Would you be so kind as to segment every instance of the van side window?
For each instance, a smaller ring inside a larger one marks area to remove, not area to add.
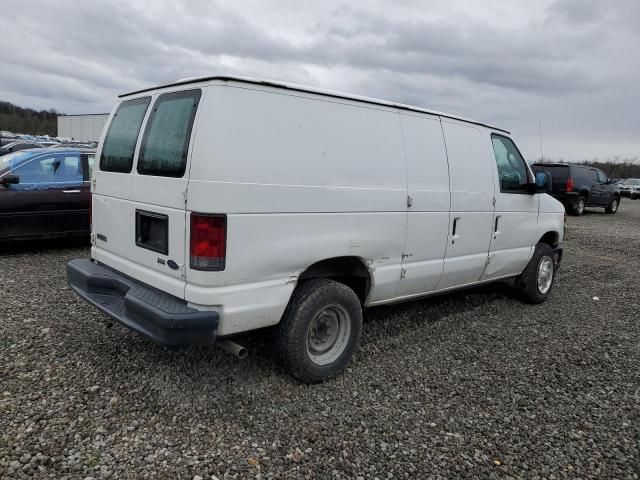
[[[150,101],[150,96],[122,102],[118,108],[110,124],[104,143],[100,159],[100,170],[105,171],[125,173],[130,173],[132,166],[135,147],[142,123]]]
[[[601,170],[597,170],[597,178],[599,183],[605,183],[607,182],[607,178],[605,174]]]
[[[512,140],[504,136],[493,134],[492,141],[498,172],[501,192],[506,193],[521,193],[526,192],[526,185],[531,182],[529,171],[523,158]]]
[[[196,111],[201,95],[201,89],[161,94],[155,103],[144,134],[137,169],[142,174],[175,177],[180,177],[184,175],[190,138]]]

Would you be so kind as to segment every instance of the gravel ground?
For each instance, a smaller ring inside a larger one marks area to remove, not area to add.
[[[615,217],[594,209],[580,218],[569,217],[564,261],[548,303],[532,307],[515,300],[509,285],[495,285],[429,300],[366,311],[362,346],[346,374],[318,386],[299,385],[276,367],[264,338],[256,334],[242,339],[252,353],[242,362],[214,348],[168,352],[119,326],[79,299],[65,285],[64,265],[70,258],[88,256],[88,247],[43,243],[15,247],[0,254],[0,477],[13,478],[341,478],[509,477],[548,478],[580,477],[639,478],[640,458],[640,201],[625,201]]]

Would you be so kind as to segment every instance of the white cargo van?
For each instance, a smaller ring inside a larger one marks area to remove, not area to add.
[[[216,76],[185,80],[120,96],[98,148],[93,183],[92,259],[75,259],[67,265],[69,284],[78,294],[121,323],[164,345],[220,344],[241,353],[242,349],[227,338],[251,330],[270,326],[283,364],[297,379],[317,383],[343,369],[357,348],[362,328],[362,308],[426,296],[513,277],[529,303],[543,302],[549,294],[560,258],[565,208],[544,192],[549,179],[534,176],[507,132],[492,126],[410,106],[300,86],[245,78]]]

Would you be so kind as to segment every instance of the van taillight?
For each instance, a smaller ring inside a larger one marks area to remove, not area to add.
[[[214,215],[191,213],[190,236],[190,268],[195,270],[216,271],[221,271],[225,269],[226,251],[226,215]]]
[[[574,188],[574,182],[572,177],[568,177],[567,182],[566,180],[565,191],[568,192],[572,192]]]

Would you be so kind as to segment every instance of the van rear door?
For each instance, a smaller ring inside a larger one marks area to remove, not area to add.
[[[194,121],[201,94],[199,89],[158,94],[123,101],[116,109],[98,153],[99,162],[95,172],[93,188],[92,258],[136,279],[180,298],[184,298],[184,269],[186,254],[186,217],[185,202],[188,183],[188,164]]]

